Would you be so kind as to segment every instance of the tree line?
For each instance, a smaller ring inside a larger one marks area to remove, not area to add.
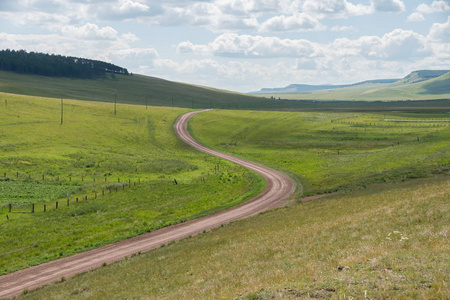
[[[94,60],[82,58],[42,53],[32,52],[28,52],[24,50],[12,50],[9,49],[0,51],[0,70],[17,72],[17,73],[41,75],[55,77],[88,78],[94,78],[104,76],[108,73],[115,74],[122,74],[129,75],[128,70],[110,63]]]

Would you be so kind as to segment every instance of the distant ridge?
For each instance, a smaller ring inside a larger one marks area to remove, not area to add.
[[[412,72],[403,78],[401,79],[386,79],[370,80],[354,83],[353,84],[339,85],[328,84],[324,85],[291,84],[285,87],[279,88],[263,88],[259,91],[253,92],[248,93],[251,94],[265,94],[278,93],[282,94],[289,93],[296,93],[316,91],[323,90],[331,90],[341,88],[353,87],[366,84],[390,84],[393,86],[399,86],[407,84],[411,84],[429,80],[439,77],[449,72],[450,70],[418,70]]]
[[[369,80],[351,84],[341,85],[332,85],[334,84],[326,85],[318,85],[296,84],[291,84],[283,88],[263,88],[259,91],[251,92],[251,94],[256,94],[263,93],[261,94],[272,93],[286,93],[305,92],[321,90],[327,90],[341,88],[349,87],[372,83],[373,84],[388,84],[393,83],[399,81],[399,79],[379,79],[377,80]]]
[[[398,101],[425,100],[450,99],[450,70],[416,70],[401,79],[391,79],[369,80],[347,85],[312,85],[292,84],[284,88],[268,89],[264,89],[250,94],[271,98],[290,100],[325,101]]]
[[[441,76],[449,72],[450,72],[450,70],[418,70],[412,72],[408,75],[402,79],[396,82],[395,85],[399,85],[416,83],[436,78]]]

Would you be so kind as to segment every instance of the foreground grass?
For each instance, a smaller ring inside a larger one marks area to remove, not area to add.
[[[91,102],[64,101],[64,123],[60,125],[60,100],[8,95],[8,104],[0,110],[0,231],[0,273],[5,273],[93,248],[169,225],[212,213],[245,201],[263,189],[265,185],[260,178],[242,168],[196,151],[178,140],[173,131],[173,124],[176,118],[187,110],[166,108],[119,105],[115,116],[111,105]],[[119,186],[119,191],[109,194],[107,187]],[[36,213],[30,214],[31,204],[35,204]],[[8,212],[8,203],[13,204],[13,213]],[[55,209],[55,201],[60,201],[59,210]],[[93,199],[95,191],[100,195],[97,199]],[[66,205],[66,199],[70,198],[70,207]],[[141,185],[133,186],[140,179]],[[101,197],[101,189],[107,192]],[[48,212],[42,212],[45,204]]]
[[[315,113],[211,111],[194,117],[190,124],[191,133],[200,141],[213,148],[284,170],[300,178],[306,195],[365,187],[372,184],[395,181],[407,180],[411,178],[425,177],[448,173],[450,168],[450,120],[447,113]]]
[[[31,292],[19,298],[24,299],[233,299],[317,298],[348,299],[375,298],[379,299],[398,298],[445,299],[449,294],[450,269],[448,264],[450,209],[448,200],[450,196],[450,181],[448,177],[418,180],[357,191],[293,205],[230,224],[203,235],[181,241],[102,268]]]

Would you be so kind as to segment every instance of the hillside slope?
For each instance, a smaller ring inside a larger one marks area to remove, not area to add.
[[[236,109],[244,106],[253,107],[261,104],[274,102],[270,100],[237,93],[180,83],[143,75],[136,75],[130,76],[117,74],[113,78],[109,76],[96,79],[86,79],[54,78],[42,76],[18,74],[13,72],[0,71],[0,92],[47,97],[108,102],[113,102],[117,96],[117,102],[122,103],[159,106],[170,106],[190,108],[228,108]]]
[[[395,83],[395,85],[400,85],[416,83],[424,81],[433,79],[441,76],[449,72],[450,72],[450,70],[417,70],[419,71],[414,71],[409,74],[405,77]]]

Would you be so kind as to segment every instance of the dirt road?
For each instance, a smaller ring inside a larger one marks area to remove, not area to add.
[[[104,263],[110,263],[121,260],[125,257],[140,252],[145,252],[156,248],[171,241],[182,239],[239,219],[248,217],[277,206],[283,205],[283,200],[287,198],[295,191],[296,185],[292,179],[284,174],[261,165],[210,149],[196,142],[187,132],[187,121],[198,112],[191,112],[181,116],[175,123],[175,132],[186,143],[200,150],[241,165],[262,175],[267,181],[267,187],[263,193],[245,203],[238,206],[212,215],[173,226],[168,227],[86,252],[22,270],[0,277],[0,298],[8,298],[19,295],[25,290],[31,290],[53,282],[59,281],[62,277],[66,278],[100,267]]]

